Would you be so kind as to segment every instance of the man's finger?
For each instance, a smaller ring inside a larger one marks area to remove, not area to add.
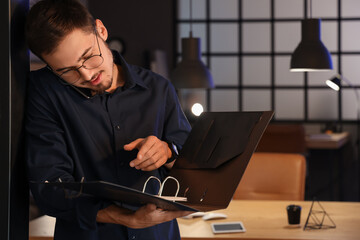
[[[146,210],[150,212],[155,211],[157,208],[155,204],[152,204],[150,203],[146,205]]]
[[[156,150],[154,147],[156,143],[155,139],[150,137],[146,138],[145,138],[141,145],[140,149],[139,147],[138,159],[145,160],[152,157]],[[142,159],[142,157],[145,157],[145,159]]]
[[[153,140],[149,140],[149,138],[145,138],[142,142],[138,144],[138,147],[139,151],[137,155],[137,158],[130,162],[130,166],[132,167],[136,167],[138,169],[142,168],[141,167],[137,167],[140,165],[146,161],[152,158],[152,157],[156,152],[156,150],[152,147],[154,146],[154,142]]]
[[[124,146],[124,150],[129,151],[130,151],[136,148],[139,149],[141,147],[140,144],[144,139],[143,138],[139,138],[137,139],[132,142],[125,145]]]
[[[133,167],[135,167],[137,169],[142,169],[155,163],[155,160],[151,158],[147,158],[140,156],[140,159],[138,155],[137,159],[134,160],[130,162],[130,166]]]
[[[163,165],[165,164],[167,159],[162,155],[160,153],[156,153],[156,154],[151,157],[153,158],[150,158],[138,165],[137,167],[143,171],[151,171],[159,168]]]

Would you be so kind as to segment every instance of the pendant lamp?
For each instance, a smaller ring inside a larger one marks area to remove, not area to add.
[[[186,88],[214,88],[213,79],[211,74],[204,64],[201,60],[201,45],[200,38],[194,38],[192,35],[192,27],[191,23],[192,19],[192,11],[191,13],[192,5],[190,0],[190,31],[189,38],[181,38],[182,50],[182,59],[170,76],[171,81],[177,89]]]
[[[302,20],[301,25],[301,41],[291,56],[290,71],[295,72],[325,71],[332,70],[333,68],[331,56],[328,50],[322,42],[321,39],[321,20],[319,19],[311,18]],[[310,16],[311,14],[311,2],[310,4]]]

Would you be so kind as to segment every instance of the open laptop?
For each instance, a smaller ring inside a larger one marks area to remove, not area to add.
[[[249,161],[259,142],[261,137],[273,115],[272,111],[264,112],[205,112],[198,119],[181,151],[180,155],[169,174],[179,181],[180,186],[179,195],[187,198],[187,202],[183,204],[201,211],[209,211],[219,209],[224,209],[228,206],[241,179]]]

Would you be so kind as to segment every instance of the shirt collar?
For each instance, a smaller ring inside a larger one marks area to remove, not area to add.
[[[148,88],[144,82],[134,71],[131,67],[120,54],[116,51],[112,51],[114,59],[114,63],[120,65],[123,69],[125,73],[125,83],[124,88],[126,89],[135,87],[137,85],[141,87],[146,89]]]

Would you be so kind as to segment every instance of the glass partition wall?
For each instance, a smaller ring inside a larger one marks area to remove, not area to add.
[[[192,17],[190,17],[190,0],[176,0],[176,7],[177,17],[175,21],[176,29],[177,63],[181,55],[181,37],[189,37],[190,25],[194,36],[201,39],[201,48],[203,61],[207,64],[214,78],[215,88],[210,90],[198,89],[186,89],[180,90],[183,106],[186,109],[196,102],[201,103],[207,111],[239,111],[275,110],[274,120],[279,121],[308,122],[321,123],[332,121],[339,121],[352,123],[356,122],[357,114],[356,96],[353,88],[345,84],[339,93],[332,90],[325,85],[325,80],[339,73],[351,81],[356,88],[360,86],[360,18],[360,1],[354,0],[313,0],[310,7],[310,1],[304,0],[192,0]],[[334,69],[326,72],[296,73],[289,71],[291,55],[300,41],[301,37],[301,19],[310,18],[310,14],[314,18],[321,18],[321,39],[331,53]]]

